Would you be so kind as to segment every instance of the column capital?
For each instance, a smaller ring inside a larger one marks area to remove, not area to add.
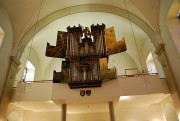
[[[19,66],[21,63],[19,59],[18,59],[14,56],[10,56],[10,60],[12,64],[13,63],[17,66]]]
[[[164,50],[165,52],[164,48],[164,45],[165,44],[161,43],[157,45],[155,52],[159,57]]]

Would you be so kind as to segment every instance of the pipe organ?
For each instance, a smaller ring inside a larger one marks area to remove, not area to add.
[[[102,83],[102,81],[104,81],[117,78],[116,77],[116,68],[108,69],[107,65],[108,63],[108,55],[109,55],[106,48],[105,33],[105,26],[104,24],[100,25],[98,24],[96,25],[91,25],[91,29],[90,31],[88,27],[83,28],[82,26],[67,27],[67,32],[59,31],[58,32],[57,37],[57,41],[56,46],[51,46],[48,42],[47,45],[46,52],[46,56],[50,57],[65,58],[65,61],[62,61],[62,67],[61,72],[58,72],[54,71],[53,82],[56,83],[68,83],[68,84],[71,89],[75,88],[96,87],[100,87]]]

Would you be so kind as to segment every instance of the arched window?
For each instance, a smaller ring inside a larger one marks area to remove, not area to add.
[[[0,51],[3,43],[3,41],[5,34],[4,30],[0,27]]]
[[[35,72],[35,68],[33,64],[29,61],[27,61],[26,66],[27,69],[24,70],[24,77],[25,81],[33,81],[34,80]]]
[[[157,73],[156,67],[154,61],[153,56],[152,58],[152,53],[149,53],[148,58],[147,56],[146,62],[147,68],[149,73]]]

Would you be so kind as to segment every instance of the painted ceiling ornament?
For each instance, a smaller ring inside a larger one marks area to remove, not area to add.
[[[67,27],[67,32],[62,31],[58,31],[56,46],[53,46],[48,43],[47,44],[46,52],[46,56],[51,57],[61,58],[65,58],[65,61],[62,61],[62,63],[61,72],[58,72],[54,71],[53,80],[54,83],[68,83],[69,87],[72,89],[76,88],[95,87],[101,87],[102,82],[114,79],[118,78],[117,77],[116,69],[114,68],[109,69],[108,66],[108,59],[109,55],[112,55],[118,53],[123,52],[127,50],[124,37],[121,41],[116,41],[115,36],[114,27],[109,28],[107,29],[105,28],[105,24],[99,25],[100,24],[95,25],[93,24],[90,28],[90,29],[87,27],[83,28],[80,24],[77,28],[76,26],[71,27]]]

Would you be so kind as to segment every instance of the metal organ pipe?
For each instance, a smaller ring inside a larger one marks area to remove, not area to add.
[[[98,50],[99,55],[101,51],[101,47],[102,35],[102,30],[99,38],[98,49]]]

